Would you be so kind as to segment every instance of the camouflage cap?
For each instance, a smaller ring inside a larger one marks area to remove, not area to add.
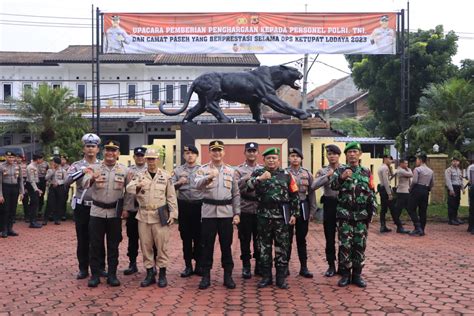
[[[159,153],[154,149],[150,148],[149,147],[146,151],[145,156],[143,157],[148,158],[150,158],[159,159],[160,157]]]
[[[261,154],[264,156],[264,157],[268,155],[280,155],[280,149],[275,147],[271,147],[267,149]]]
[[[362,151],[360,143],[355,141],[353,141],[348,143],[347,143],[344,150],[344,153],[348,153],[346,152],[350,150],[355,150]]]

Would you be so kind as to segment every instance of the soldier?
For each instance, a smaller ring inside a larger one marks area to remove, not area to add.
[[[64,184],[67,178],[67,170],[63,169],[61,165],[61,159],[58,157],[54,157],[52,162],[52,166],[47,172],[46,176],[46,180],[49,184],[48,198],[44,216],[44,220],[43,225],[47,225],[50,214],[48,213],[52,212],[55,225],[59,225],[61,223],[59,221],[63,212],[65,193],[65,186]]]
[[[40,228],[43,226],[37,222],[38,211],[39,203],[39,197],[43,195],[44,192],[38,187],[39,183],[38,171],[38,167],[43,161],[42,155],[37,155],[33,155],[33,160],[27,167],[27,183],[26,188],[28,192],[30,199],[29,211],[30,219],[30,228]]]
[[[185,263],[185,268],[181,274],[183,278],[191,276],[194,273],[202,276],[202,268],[200,267],[201,251],[201,218],[202,192],[194,187],[194,182],[197,170],[201,167],[196,161],[199,154],[198,149],[193,145],[188,144],[183,147],[185,164],[177,167],[173,172],[172,177],[172,181],[178,197],[178,202],[179,216],[178,220],[179,224],[179,230],[183,246],[183,256]],[[195,259],[195,268],[193,272],[192,260]]]
[[[133,196],[127,196],[131,200],[126,204],[131,208],[127,210],[126,225],[126,230],[128,241],[127,255],[129,259],[129,265],[128,269],[124,270],[124,275],[131,275],[138,272],[136,261],[138,255],[139,241],[138,222],[136,218],[137,213],[138,209],[138,204]],[[134,147],[134,153],[133,158],[136,164],[129,167],[127,176],[129,183],[133,177],[139,173],[146,171],[147,167],[145,160],[145,153],[147,149],[144,147]]]
[[[413,173],[409,167],[408,169],[408,160],[403,158],[399,161],[399,166],[397,169],[395,174],[397,178],[397,187],[396,192],[397,196],[396,203],[395,207],[399,216],[401,215],[403,209],[406,209],[408,212],[408,207],[409,193],[410,183],[413,176]]]
[[[445,170],[445,177],[446,185],[448,193],[447,201],[448,211],[448,225],[459,225],[465,223],[458,219],[458,210],[460,205],[461,195],[461,190],[464,195],[462,170],[459,168],[460,162],[459,158],[455,157],[452,157],[451,166]]]
[[[149,286],[155,282],[154,266],[159,270],[159,275],[158,286],[162,288],[167,286],[166,271],[168,260],[168,254],[167,250],[168,246],[170,231],[170,227],[178,216],[178,208],[175,190],[170,177],[165,171],[159,168],[157,164],[159,159],[158,153],[152,149],[147,149],[145,156],[147,163],[147,170],[135,174],[132,180],[127,186],[127,192],[136,196],[139,206],[136,216],[137,220],[144,265],[147,271],[147,276],[141,283],[141,287]],[[154,245],[157,249],[157,254],[155,259],[154,252]],[[125,217],[129,216],[129,212],[125,212]]]
[[[61,220],[64,221],[66,220],[67,204],[69,195],[70,187],[69,185],[64,184],[64,189],[63,208],[63,212],[61,215]],[[61,160],[61,166],[64,170],[68,171],[70,167],[69,162],[68,164],[68,159],[67,155],[64,154],[60,156]]]
[[[92,198],[91,191],[83,187],[81,179],[85,173],[85,169],[90,166],[99,163],[97,156],[99,149],[100,139],[96,134],[89,133],[82,136],[83,150],[84,156],[82,160],[77,161],[72,164],[68,171],[68,175],[65,184],[70,185],[76,181],[76,191],[71,204],[74,214],[74,218],[77,241],[77,248],[76,252],[79,266],[79,271],[76,278],[81,279],[87,278],[89,274],[89,250],[90,246],[89,237],[89,228],[90,212],[92,204]],[[107,278],[107,273],[104,271],[105,267],[105,249],[102,243],[100,266],[100,275]]]
[[[300,216],[296,221],[295,225],[291,225],[289,228],[289,244],[288,261],[290,261],[291,255],[294,231],[296,230],[296,238],[299,261],[300,261],[300,270],[299,275],[308,278],[313,278],[313,274],[308,270],[307,263],[307,248],[306,237],[308,233],[310,215],[315,214],[317,206],[315,192],[311,189],[313,182],[313,177],[309,171],[302,167],[303,153],[299,148],[289,148],[289,159],[290,167],[286,170],[291,173],[297,184],[299,191],[298,193],[300,202]]]
[[[469,190],[469,222],[468,229],[467,231],[474,235],[474,163],[470,163],[472,164],[467,168],[467,175]]]
[[[272,147],[263,152],[265,167],[255,170],[247,182],[248,190],[255,190],[258,199],[257,218],[257,228],[258,248],[260,252],[260,257],[261,269],[263,277],[258,284],[258,288],[263,288],[273,284],[272,277],[272,245],[275,244],[276,285],[282,289],[287,289],[288,285],[286,282],[288,263],[289,241],[289,225],[294,225],[299,214],[299,207],[298,188],[296,182],[289,172],[280,168],[280,149]]]
[[[85,174],[82,180],[82,184],[84,188],[90,188],[93,203],[90,212],[89,228],[90,236],[90,263],[92,275],[88,283],[88,287],[97,287],[100,282],[99,278],[101,270],[101,256],[103,252],[103,246],[105,235],[107,243],[107,263],[108,269],[107,284],[114,287],[120,286],[120,282],[117,278],[116,274],[118,262],[119,250],[119,245],[122,240],[121,219],[124,206],[124,194],[127,183],[127,178],[128,168],[117,162],[120,153],[119,151],[120,145],[118,141],[110,140],[105,143],[104,150],[104,159],[102,163],[92,165],[84,169]]]
[[[244,154],[246,158],[245,162],[238,166],[236,169],[235,175],[239,186],[241,199],[241,220],[238,226],[238,234],[240,242],[241,258],[243,264],[242,277],[245,279],[251,279],[251,266],[250,261],[252,257],[251,254],[250,244],[253,238],[253,256],[256,261],[254,275],[261,275],[259,257],[259,251],[257,245],[257,219],[256,212],[258,204],[254,191],[248,192],[246,183],[249,179],[252,172],[261,167],[257,162],[258,156],[258,144],[254,142],[245,143],[244,150]]]
[[[203,275],[199,285],[199,289],[207,289],[210,285],[210,272],[213,262],[213,254],[216,235],[219,234],[219,239],[221,251],[221,262],[224,269],[224,285],[229,289],[234,289],[236,286],[232,278],[233,263],[231,247],[233,235],[233,224],[238,225],[240,221],[240,194],[237,182],[234,176],[234,170],[229,166],[224,164],[223,159],[225,155],[223,142],[219,140],[214,140],[209,145],[209,150],[211,161],[197,170],[195,181],[196,188],[202,191],[203,195],[203,203],[201,212],[202,218],[202,228],[201,235],[203,247],[202,254],[201,265],[203,269]]]
[[[326,277],[333,277],[336,273],[336,269],[335,265],[336,257],[335,241],[337,226],[336,214],[337,210],[337,197],[339,192],[331,189],[330,180],[335,170],[340,167],[339,160],[341,150],[335,145],[330,144],[326,146],[326,154],[329,164],[328,166],[324,167],[317,172],[316,177],[311,187],[314,191],[323,186],[324,190],[324,193],[321,199],[324,208],[323,215],[323,225],[326,244],[325,248],[326,258],[329,266],[325,274]]]
[[[434,185],[434,175],[432,170],[426,166],[427,157],[424,153],[417,156],[416,163],[416,167],[413,172],[413,177],[411,185],[408,206],[408,212],[413,222],[415,229],[409,233],[410,236],[425,236],[426,216],[427,207],[428,205],[429,193]],[[418,208],[419,216],[417,213],[417,207]]]
[[[346,146],[344,150],[348,164],[339,166],[335,171],[330,180],[332,189],[339,191],[338,197],[337,214],[339,238],[339,261],[341,278],[337,286],[344,287],[352,283],[360,287],[366,287],[366,283],[361,276],[365,260],[365,253],[368,231],[368,225],[376,208],[376,202],[372,175],[369,169],[361,166],[359,160],[362,153],[361,147],[358,142],[349,142]],[[352,270],[352,281],[351,278],[351,268]]]
[[[37,165],[39,182],[38,187],[42,192],[42,193],[38,198],[38,216],[41,216],[43,212],[44,200],[46,190],[46,186],[47,182],[45,177],[49,166],[48,162],[44,160],[44,156],[42,152],[37,156],[42,159],[40,161]]]
[[[393,220],[397,228],[397,233],[406,234],[410,232],[404,229],[400,219],[400,215],[399,210],[395,207],[394,202],[394,196],[393,191],[390,185],[390,179],[394,176],[392,172],[391,165],[393,161],[392,156],[388,155],[384,155],[382,164],[378,170],[378,175],[380,183],[377,188],[380,195],[381,206],[380,217],[380,233],[385,233],[393,231],[386,226],[386,217],[387,209],[389,209]]]
[[[16,155],[11,151],[5,151],[6,162],[0,164],[0,211],[1,216],[0,221],[2,222],[1,233],[1,238],[6,238],[9,236],[19,236],[13,229],[13,225],[16,213],[16,210],[19,197],[21,200],[24,193],[23,179],[21,167],[16,161]]]

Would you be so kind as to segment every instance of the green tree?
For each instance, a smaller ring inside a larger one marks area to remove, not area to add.
[[[474,139],[474,84],[466,80],[454,78],[440,84],[431,84],[428,88],[423,91],[424,95],[420,98],[420,105],[418,109],[417,114],[412,117],[413,123],[407,131],[408,139],[412,146],[410,147],[412,151],[419,148],[424,151],[429,152],[435,143],[440,146],[440,151],[452,155],[458,152],[467,153],[470,149],[466,139]]]
[[[361,89],[369,90],[368,103],[376,118],[380,123],[379,130],[382,136],[394,138],[402,131],[400,101],[401,97],[400,80],[400,55],[347,55],[346,58],[352,71],[352,76],[356,85]],[[419,30],[409,35],[410,63],[410,115],[415,115],[422,92],[430,83],[440,83],[456,74],[457,68],[451,63],[451,58],[456,54],[458,38],[454,32],[444,33],[442,26],[438,26],[433,30]]]
[[[46,154],[52,154],[52,146],[58,146],[63,152],[67,153],[73,157],[77,157],[79,153],[81,136],[87,131],[88,125],[88,121],[80,115],[85,108],[83,104],[79,103],[68,88],[52,88],[45,84],[34,90],[26,89],[15,111],[14,109],[15,114],[20,117],[27,130],[37,136],[41,143]]]
[[[466,80],[470,80],[473,81],[474,79],[474,60],[472,59],[466,59],[461,61],[461,65],[458,76],[460,78],[462,78]]]
[[[370,132],[366,129],[362,123],[356,119],[352,118],[346,118],[342,119],[331,119],[330,123],[333,129],[341,131],[348,136],[355,137],[367,137],[371,136]]]

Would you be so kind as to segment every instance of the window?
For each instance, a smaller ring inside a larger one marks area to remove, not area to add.
[[[62,86],[61,85],[57,83],[53,83],[52,86],[53,89],[58,89]]]
[[[186,98],[188,87],[187,85],[180,85],[180,103],[184,103]]]
[[[151,89],[152,90],[151,103],[154,104],[158,103],[160,100],[160,85],[158,84],[152,84]]]
[[[128,98],[129,104],[131,101],[135,102],[136,96],[136,85],[134,84],[129,84],[128,87]]]
[[[166,85],[166,103],[169,104],[173,104],[174,96],[174,89],[173,85]]]
[[[81,103],[83,103],[85,102],[86,94],[86,88],[85,84],[78,84],[77,87],[77,96]]]
[[[12,96],[12,84],[8,83],[4,83],[3,86],[3,101],[5,102],[10,100]]]
[[[24,83],[23,86],[23,93],[25,93],[26,91],[30,91],[34,88],[33,87],[32,83]]]

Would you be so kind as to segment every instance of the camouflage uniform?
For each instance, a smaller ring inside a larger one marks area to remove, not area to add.
[[[373,189],[372,176],[370,170],[361,166],[352,167],[348,165],[343,165],[336,169],[331,179],[331,189],[339,191],[337,211],[336,216],[338,220],[339,253],[338,258],[340,266],[348,272],[352,267],[355,270],[360,270],[364,267],[366,245],[368,229],[368,223],[370,222],[375,206],[375,194]],[[341,175],[347,169],[353,170],[352,179],[342,180]]]
[[[281,206],[283,203],[289,203],[290,216],[299,217],[299,207],[298,188],[295,181],[288,171],[279,168],[273,171],[262,168],[253,172],[247,183],[249,190],[255,190],[258,201],[257,216],[257,243],[260,253],[260,261],[263,272],[271,271],[272,263],[272,244],[275,243],[275,265],[278,274],[279,268],[286,276],[286,271],[288,267],[289,239],[289,228],[285,221]],[[269,171],[272,175],[272,179],[261,181],[255,179],[266,171]]]

